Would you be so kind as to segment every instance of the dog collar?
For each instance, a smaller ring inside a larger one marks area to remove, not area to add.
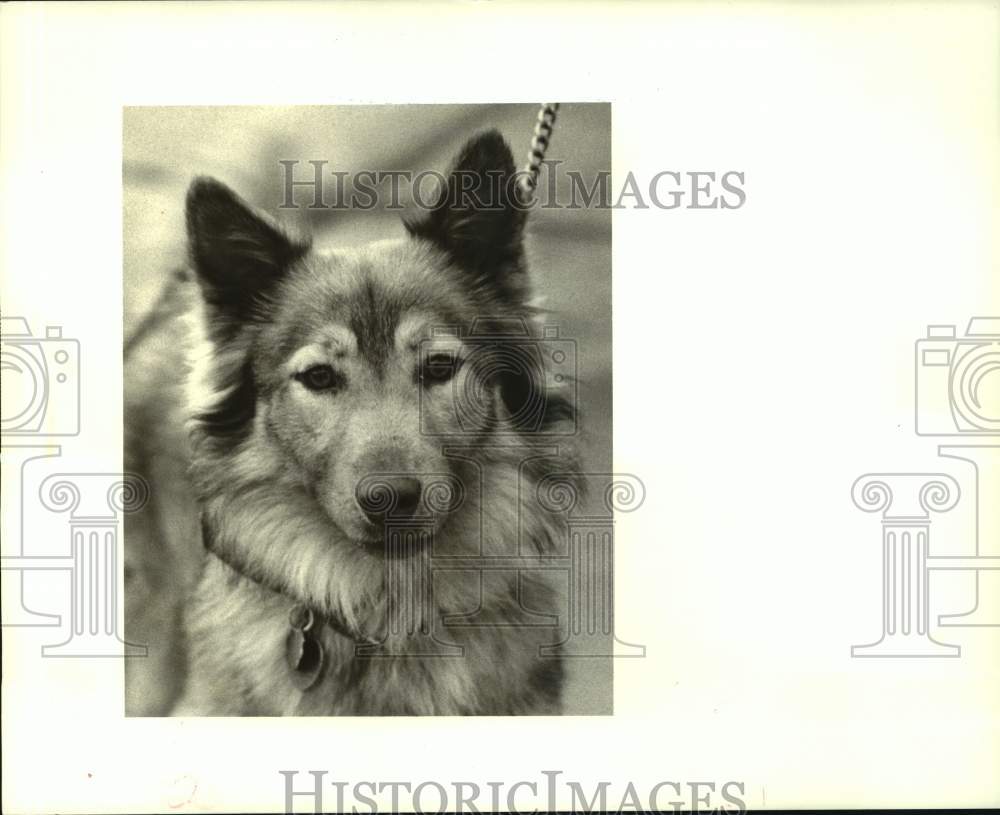
[[[236,573],[259,586],[292,601],[294,605],[289,613],[289,631],[286,637],[286,663],[291,673],[294,684],[302,691],[310,689],[319,681],[325,668],[326,656],[321,635],[324,626],[357,645],[377,645],[378,641],[351,628],[344,620],[333,614],[321,613],[291,596],[279,585],[241,568],[232,559],[223,555],[215,545],[214,532],[202,513],[201,523],[204,546],[208,553],[217,558]]]

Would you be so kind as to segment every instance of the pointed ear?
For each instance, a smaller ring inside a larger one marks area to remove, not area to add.
[[[474,278],[475,283],[487,286],[496,292],[518,302],[527,298],[527,285],[522,239],[527,210],[519,195],[513,157],[510,148],[498,131],[492,130],[475,136],[463,147],[447,177],[446,184],[432,209],[419,219],[406,224],[411,235],[429,240],[447,253],[453,262]]]
[[[186,214],[189,256],[207,303],[221,315],[233,320],[244,321],[251,316],[253,306],[269,293],[281,279],[288,268],[308,251],[310,244],[291,240],[272,218],[254,210],[225,185],[211,178],[199,177],[194,180],[188,192]]]

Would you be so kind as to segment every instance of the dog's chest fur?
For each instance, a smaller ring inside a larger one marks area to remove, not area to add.
[[[522,628],[491,626],[449,629],[438,639],[461,647],[462,654],[406,654],[419,643],[411,639],[386,640],[384,644],[393,656],[357,656],[355,642],[325,625],[320,633],[325,663],[318,683],[304,692],[297,687],[286,658],[286,644],[293,601],[241,577],[217,559],[209,557],[189,620],[195,672],[192,676],[187,701],[177,713],[198,712],[214,715],[389,715],[558,714],[561,662],[539,657],[539,645],[553,642],[553,633]]]

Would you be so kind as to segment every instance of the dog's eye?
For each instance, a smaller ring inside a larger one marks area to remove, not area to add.
[[[344,377],[328,365],[313,365],[304,371],[295,374],[294,378],[301,383],[308,389],[314,391],[327,391],[342,387],[345,382]]]
[[[454,377],[460,366],[460,361],[450,353],[433,353],[426,358],[419,372],[419,380],[426,386],[446,383]]]

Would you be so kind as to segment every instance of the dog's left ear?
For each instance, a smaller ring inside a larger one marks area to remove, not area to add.
[[[509,146],[498,131],[492,130],[473,137],[461,150],[432,209],[421,218],[405,224],[411,235],[429,240],[447,253],[455,264],[474,277],[476,284],[483,285],[511,301],[519,303],[527,298],[527,283],[523,247],[523,234],[526,217],[525,207],[519,196],[513,156]]]

